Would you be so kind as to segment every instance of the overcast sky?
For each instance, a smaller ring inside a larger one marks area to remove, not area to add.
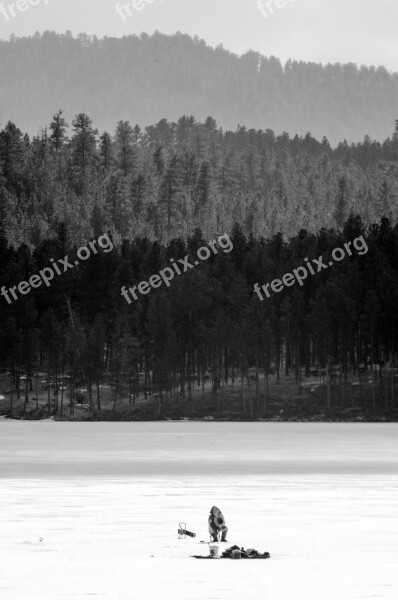
[[[135,33],[159,31],[163,33],[181,32],[199,36],[212,46],[221,44],[227,49],[240,54],[251,48],[265,55],[275,55],[285,62],[288,58],[326,63],[331,62],[352,62],[369,65],[383,65],[390,70],[398,71],[398,0],[262,0],[263,8],[262,13],[258,7],[258,0],[122,0],[118,6],[128,5],[131,17],[126,9],[116,12],[117,0],[0,0],[0,38],[8,39],[11,34],[22,36],[49,30],[64,32],[69,29],[74,34],[83,32],[100,36],[120,36]],[[131,6],[135,3],[139,10]]]

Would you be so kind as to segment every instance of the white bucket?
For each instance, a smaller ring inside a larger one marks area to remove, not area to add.
[[[213,558],[218,558],[218,553],[219,547],[215,545],[216,546],[209,546],[210,550],[210,556],[215,557]]]

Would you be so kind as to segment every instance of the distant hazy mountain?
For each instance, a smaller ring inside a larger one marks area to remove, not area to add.
[[[383,67],[359,68],[353,64],[323,66],[319,64],[288,61],[284,67],[276,57],[265,57],[251,51],[240,57],[219,47],[214,50],[201,40],[178,33],[172,37],[160,34],[99,39],[81,35],[75,38],[69,33],[63,35],[48,32],[29,38],[14,38],[0,43],[0,123],[3,127],[8,120],[16,122],[20,128],[34,134],[48,122],[48,117],[62,107],[69,121],[77,112],[88,112],[100,130],[114,130],[115,124],[122,119],[145,126],[164,118],[175,121],[184,113],[202,121],[211,114],[224,129],[236,129],[237,123],[252,128],[303,135],[309,131],[319,139],[325,135],[333,145],[342,140],[359,141],[368,133],[372,138],[383,139],[389,135],[392,123],[398,116],[398,73],[391,74]]]

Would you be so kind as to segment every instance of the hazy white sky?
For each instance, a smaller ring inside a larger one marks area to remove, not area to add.
[[[266,55],[276,55],[284,61],[289,58],[323,62],[352,62],[369,65],[384,65],[390,70],[398,71],[398,0],[262,0],[263,12],[258,9],[258,0],[121,0],[120,6],[127,5],[131,15],[124,8],[120,16],[116,11],[116,0],[4,0],[0,1],[0,38],[8,39],[11,34],[21,36],[49,30],[64,32],[69,29],[75,34],[82,32],[104,36],[120,36],[135,33],[159,31],[163,33],[181,32],[199,36],[212,46],[221,44],[227,49],[240,54],[251,48]]]

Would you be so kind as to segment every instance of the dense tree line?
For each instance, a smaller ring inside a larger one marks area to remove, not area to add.
[[[87,114],[79,113],[68,126],[62,111],[58,111],[41,133],[31,139],[12,122],[8,122],[0,132],[0,220],[6,239],[16,247],[24,243],[35,249],[44,239],[55,239],[60,223],[66,224],[72,243],[85,243],[88,237],[110,230],[118,244],[123,239],[132,240],[138,235],[167,244],[172,238],[189,236],[199,227],[207,238],[228,231],[238,222],[245,233],[268,238],[280,232],[285,236],[295,236],[301,228],[314,233],[322,227],[340,229],[350,213],[360,215],[366,225],[387,217],[395,224],[398,216],[398,124],[392,135],[382,143],[365,138],[362,143],[348,145],[345,141],[333,149],[325,138],[319,142],[311,136],[289,138],[287,132],[277,137],[272,130],[263,131],[239,127],[234,131],[223,131],[210,116],[201,124],[192,117],[184,116],[172,123],[165,119],[143,129],[126,121],[119,121],[113,134],[98,131]]]
[[[389,73],[384,67],[358,67],[353,63],[326,65],[290,60],[284,65],[275,57],[265,57],[252,50],[239,57],[221,47],[211,48],[202,40],[178,33],[170,36],[160,34],[98,39],[82,34],[74,38],[70,32],[63,35],[47,32],[29,37],[15,38],[0,42],[0,79],[2,83],[0,117],[3,124],[10,119],[32,135],[37,133],[37,127],[46,123],[49,115],[62,105],[70,121],[76,112],[87,111],[102,130],[111,130],[119,119],[149,125],[164,117],[174,120],[188,111],[202,121],[210,114],[226,129],[235,129],[239,123],[245,123],[248,128],[272,129],[279,134],[286,130],[290,135],[304,135],[309,131],[320,140],[325,134],[333,145],[341,140],[360,141],[365,130],[372,138],[384,139],[390,131],[389,126],[395,117],[398,98],[398,75]]]
[[[144,237],[124,241],[107,254],[98,254],[53,280],[50,288],[43,286],[9,305],[1,298],[0,325],[0,364],[12,372],[17,393],[26,393],[36,371],[45,371],[50,379],[69,374],[72,382],[70,414],[74,411],[73,390],[84,383],[90,391],[90,406],[93,414],[101,410],[100,382],[110,377],[114,384],[114,410],[122,397],[137,391],[139,373],[143,373],[145,392],[158,394],[160,403],[167,397],[191,398],[193,388],[211,378],[213,392],[235,377],[255,373],[257,402],[266,406],[269,373],[274,373],[278,379],[285,373],[294,373],[299,386],[303,374],[308,375],[314,370],[322,370],[329,376],[328,403],[334,371],[338,365],[341,388],[341,403],[345,401],[345,382],[350,374],[367,371],[373,376],[371,409],[396,407],[393,367],[397,367],[398,349],[398,226],[393,227],[386,218],[366,228],[359,217],[350,216],[341,231],[321,229],[316,235],[303,230],[289,240],[278,234],[269,239],[247,236],[237,224],[231,234],[233,249],[230,253],[220,253],[174,280],[170,287],[163,286],[129,305],[121,296],[121,287],[145,280],[168,264],[171,258],[193,257],[197,249],[210,241],[198,229],[185,240],[180,236],[163,245]],[[60,224],[56,237],[42,241],[33,252],[26,244],[13,249],[2,234],[0,241],[0,282],[9,289],[67,253],[72,263],[76,252],[71,231]],[[308,279],[303,286],[290,287],[262,303],[253,292],[254,284],[273,280],[303,263],[304,258],[329,257],[333,249],[363,235],[370,251],[364,256],[354,255]],[[382,389],[376,386],[375,366],[389,374]],[[259,390],[260,372],[265,376],[263,389]],[[49,394],[49,412],[63,410],[51,404]],[[21,372],[27,376],[21,385]]]

